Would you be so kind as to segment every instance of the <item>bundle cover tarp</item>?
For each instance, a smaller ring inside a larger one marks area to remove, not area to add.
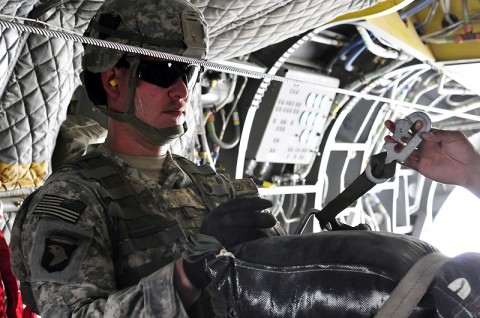
[[[81,43],[43,36],[0,27],[0,172],[0,196],[7,196],[40,186],[51,171],[50,162],[59,128],[64,120],[72,95],[81,82],[80,78],[83,47]],[[191,0],[202,11],[208,23],[210,35],[210,48],[208,60],[227,60],[244,55],[321,26],[339,16],[372,6],[381,0]],[[0,0],[1,19],[39,26],[33,22],[19,20],[12,17],[30,18],[82,34],[104,0]],[[185,144],[180,140],[175,152],[185,149]]]

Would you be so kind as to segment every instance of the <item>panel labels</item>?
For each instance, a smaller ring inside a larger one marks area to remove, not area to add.
[[[262,162],[280,163],[307,164],[315,157],[333,101],[336,93],[319,88],[283,82],[268,122],[256,156],[256,160]],[[300,70],[288,70],[285,77],[330,87],[339,87],[338,79]]]

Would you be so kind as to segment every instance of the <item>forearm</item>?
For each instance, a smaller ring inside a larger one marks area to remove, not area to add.
[[[174,275],[174,284],[177,291],[182,302],[187,309],[197,300],[201,293],[201,291],[193,286],[188,278],[185,273],[183,267],[183,259],[178,259],[175,264]]]
[[[71,286],[47,282],[36,285],[36,297],[41,308],[42,316],[49,317],[71,317],[75,318],[86,317],[179,317],[184,318],[188,317],[180,298],[173,283],[174,271],[174,263],[171,263],[141,280],[137,285],[121,290],[105,291],[91,284]]]
[[[472,165],[472,167],[469,172],[469,176],[468,180],[464,186],[467,189],[475,195],[480,198],[480,158],[478,164]]]

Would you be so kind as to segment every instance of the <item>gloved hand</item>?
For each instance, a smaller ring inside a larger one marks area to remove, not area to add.
[[[269,213],[261,212],[273,205],[269,200],[258,198],[243,198],[232,200],[220,205],[211,211],[204,220],[199,231],[200,234],[210,235],[215,238],[228,250],[237,245],[267,236],[267,234],[261,230],[273,227],[276,223],[276,219]],[[206,263],[215,256],[211,254],[194,263],[190,263],[184,260],[184,270],[191,283],[200,289],[204,288],[211,282],[206,272]]]
[[[260,212],[272,206],[271,201],[260,198],[243,198],[232,200],[220,205],[211,211],[211,212],[204,220],[201,226],[199,233],[209,235],[215,237],[227,250],[239,244],[267,236],[262,230],[273,227],[276,223],[276,219],[269,213]]]

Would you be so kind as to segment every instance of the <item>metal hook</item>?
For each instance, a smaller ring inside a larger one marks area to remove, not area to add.
[[[401,162],[405,161],[418,146],[422,140],[421,136],[423,132],[428,132],[431,128],[431,120],[427,114],[423,112],[414,112],[407,116],[406,118],[398,120],[395,124],[395,131],[393,137],[397,140],[402,140],[402,138],[408,138],[409,140],[399,152],[395,151],[396,142],[386,142],[383,147],[386,151],[385,165],[386,165],[394,161]],[[386,181],[389,179],[384,179],[373,176],[371,165],[369,164],[366,171],[366,174],[369,180],[376,183],[381,183]],[[417,121],[421,121],[423,125],[421,128],[412,135],[411,133],[411,129]]]

